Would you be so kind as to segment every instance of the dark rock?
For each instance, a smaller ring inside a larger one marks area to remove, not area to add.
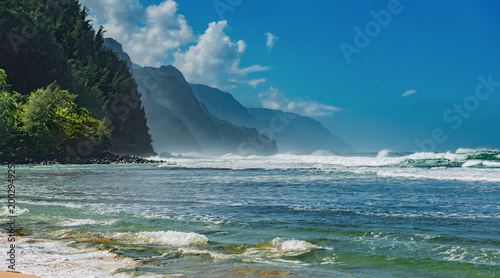
[[[128,155],[122,156],[113,154],[105,151],[104,153],[96,154],[89,156],[81,157],[62,155],[36,155],[28,157],[9,158],[5,157],[0,157],[0,165],[15,164],[27,164],[46,165],[69,164],[134,164],[157,163],[165,163],[165,161],[158,161],[145,159],[134,155],[130,156]]]

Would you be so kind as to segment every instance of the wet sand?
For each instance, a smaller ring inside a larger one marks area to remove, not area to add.
[[[0,277],[5,278],[39,278],[38,276],[28,275],[17,272],[8,272],[0,271]]]

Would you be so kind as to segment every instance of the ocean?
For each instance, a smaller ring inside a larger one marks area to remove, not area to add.
[[[321,151],[308,155],[286,154],[244,157],[231,154],[215,157],[186,154],[157,164],[16,166],[16,270],[44,277],[500,277],[500,150],[460,149],[441,153],[396,153],[386,150],[373,154],[342,155]],[[5,186],[0,211],[0,256],[3,270],[7,270],[8,230],[7,190]],[[0,172],[7,180],[7,167],[2,167]]]

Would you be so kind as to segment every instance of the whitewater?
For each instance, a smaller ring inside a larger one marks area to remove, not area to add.
[[[16,239],[19,271],[44,277],[368,277],[500,277],[500,150],[462,148],[453,151],[433,153],[401,153],[385,150],[371,154],[338,154],[326,151],[318,151],[309,155],[281,154],[270,156],[241,156],[237,155],[207,156],[192,153],[166,158],[156,157],[158,164],[17,166],[17,220],[19,231]],[[3,196],[0,212],[0,257],[7,252],[7,214],[6,200]]]
[[[345,155],[324,151],[318,151],[308,155],[296,155],[292,153],[269,156],[244,156],[229,154],[218,157],[205,157],[198,154],[181,154],[179,158],[171,159],[161,167],[174,167],[183,168],[243,170],[259,169],[266,170],[308,170],[318,170],[348,173],[362,175],[376,175],[386,177],[417,178],[428,179],[500,182],[500,150],[470,149],[460,148],[454,151],[434,153],[426,152],[407,154],[383,150],[376,154],[361,154]],[[162,159],[155,157],[151,159]]]

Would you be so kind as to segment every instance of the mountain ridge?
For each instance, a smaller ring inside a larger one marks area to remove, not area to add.
[[[158,68],[149,67],[133,70],[134,77],[138,83],[152,135],[153,139],[153,146],[160,152],[200,152],[212,154],[233,153],[240,153],[247,140],[261,142],[258,148],[256,147],[253,153],[267,155],[277,153],[277,148],[275,142],[258,133],[256,129],[241,127],[219,119],[208,113],[208,109],[196,99],[191,88],[180,71],[171,65]],[[180,130],[182,138],[167,131]]]
[[[302,116],[297,114],[264,108],[246,108],[229,93],[205,85],[197,84],[192,84],[193,92],[200,102],[206,105],[209,110],[214,116],[241,126],[257,128],[258,131],[276,140],[279,152],[292,152],[302,154],[309,154],[318,150],[325,150],[337,152],[353,152],[352,147],[335,136],[329,131],[319,122],[309,117]]]
[[[308,154],[320,149],[339,152],[350,152],[352,148],[329,132],[323,125],[314,119],[287,112],[262,108],[246,108],[229,93],[201,84],[191,84],[186,81],[182,73],[172,65],[158,67],[147,67],[131,70],[138,85],[153,140],[153,145],[158,152],[199,152],[220,153],[224,151],[246,155],[255,154],[271,154],[279,152],[293,152],[303,154]],[[133,63],[121,47],[115,47],[120,44],[115,41],[108,44],[115,51],[129,63]]]

